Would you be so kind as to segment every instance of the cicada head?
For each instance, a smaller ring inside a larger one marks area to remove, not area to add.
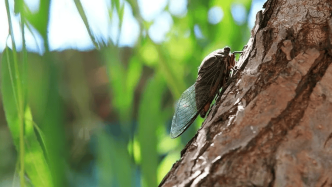
[[[226,56],[227,55],[229,54],[231,49],[229,49],[231,48],[227,46],[223,48],[223,52]]]
[[[219,55],[228,56],[230,52],[231,48],[230,50],[230,47],[227,46],[221,49],[218,49],[213,52],[209,55],[206,57],[210,57],[209,56],[218,54]]]

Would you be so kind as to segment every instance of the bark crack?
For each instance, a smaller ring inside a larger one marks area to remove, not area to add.
[[[327,143],[331,138],[332,140],[332,132],[331,132],[326,140],[324,144],[324,148],[325,148]]]

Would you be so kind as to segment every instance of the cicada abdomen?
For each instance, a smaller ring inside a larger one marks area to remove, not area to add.
[[[225,48],[214,51],[204,58],[199,68],[198,72],[198,76],[195,84],[188,88],[181,96],[176,106],[175,113],[173,117],[170,136],[173,138],[180,136],[193,122],[199,114],[204,118],[210,107],[211,103],[216,95],[229,78],[231,69],[235,64],[235,58],[234,54],[230,54],[230,47],[225,47]]]

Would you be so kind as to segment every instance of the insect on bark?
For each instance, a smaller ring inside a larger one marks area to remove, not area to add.
[[[243,53],[240,51],[236,51],[230,54],[230,48],[226,46],[222,49],[219,49],[214,51],[204,58],[198,70],[198,76],[196,82],[186,90],[184,91],[176,105],[175,113],[173,117],[170,135],[172,139],[179,136],[192,124],[199,114],[203,118],[204,118],[209,109],[211,104],[217,93],[219,93],[220,88],[230,79],[232,71],[235,65],[235,53]]]

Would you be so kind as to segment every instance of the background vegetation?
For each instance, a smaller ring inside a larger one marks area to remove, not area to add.
[[[38,11],[31,13],[24,0],[15,0],[15,6],[10,8],[8,0],[5,1],[9,26],[7,47],[1,54],[1,105],[3,109],[0,113],[0,186],[81,186],[157,186],[172,166],[180,157],[180,152],[201,125],[203,119],[199,118],[180,138],[170,140],[169,131],[176,101],[184,90],[194,83],[197,73],[197,68],[205,56],[212,51],[227,45],[233,50],[241,50],[249,38],[248,15],[251,7],[251,0],[221,0],[188,1],[185,13],[180,15],[170,14],[173,24],[162,41],[151,40],[148,30],[157,20],[148,21],[142,18],[142,13],[138,7],[139,2],[135,0],[120,1],[116,0],[110,2],[109,13],[110,17],[117,15],[119,19],[118,28],[121,28],[125,3],[130,5],[134,18],[139,22],[139,36],[134,46],[122,48],[119,44],[119,36],[115,39],[99,39],[94,32],[85,11],[87,7],[83,7],[80,0],[73,0],[96,49],[84,52],[74,50],[50,51],[49,46],[48,28],[50,1],[41,0]],[[42,55],[27,51],[25,42],[27,31],[34,30],[43,38]],[[11,17],[9,14],[19,15],[22,43],[22,48],[18,50],[15,42]],[[224,12],[221,20],[209,19],[209,11],[217,6]],[[232,11],[235,7],[240,7],[245,16],[243,20],[238,20]],[[167,4],[162,12],[169,12]]]

